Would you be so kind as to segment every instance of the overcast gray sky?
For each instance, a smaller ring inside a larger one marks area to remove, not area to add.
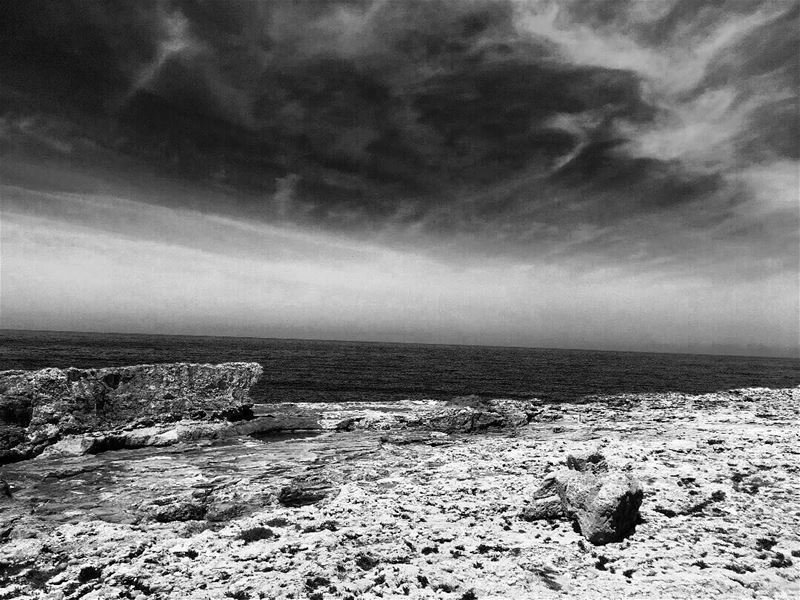
[[[38,1],[0,5],[0,327],[190,333],[636,349],[736,348],[787,353],[799,346],[800,192],[800,5],[797,1],[580,0],[350,0],[319,2],[234,0]]]

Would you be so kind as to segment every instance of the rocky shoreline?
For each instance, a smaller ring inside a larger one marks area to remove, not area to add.
[[[0,471],[7,484],[0,492],[0,598],[491,598],[794,598],[800,589],[800,389],[747,389],[701,395],[651,394],[591,398],[579,403],[462,399],[452,402],[411,402],[393,405],[251,405],[244,394],[225,395],[231,414],[220,404],[202,415],[172,410],[170,420],[128,423],[97,411],[83,430],[62,427],[32,459],[8,463]],[[563,514],[530,516],[530,508],[543,498],[542,484],[565,470],[569,456],[602,456],[605,470],[638,481],[642,492],[640,519],[622,541],[593,546]],[[177,386],[194,394],[192,402],[221,401],[193,376]],[[24,424],[4,387],[2,414]],[[121,432],[128,437],[107,447],[96,441]],[[157,412],[159,393],[155,385],[147,405]],[[218,376],[201,369],[205,383]]]
[[[182,442],[270,433],[375,430],[420,430],[450,433],[466,433],[521,426],[529,422],[536,412],[536,402],[472,397],[458,398],[447,402],[423,401],[390,404],[368,403],[325,404],[306,403],[254,405],[247,394],[263,372],[258,363],[225,363],[217,365],[174,363],[85,370],[49,368],[36,371],[0,371],[0,465],[39,456],[77,456],[108,451],[170,445]]]

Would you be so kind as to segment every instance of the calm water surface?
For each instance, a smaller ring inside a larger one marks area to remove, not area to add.
[[[566,350],[271,339],[55,332],[0,331],[0,370],[74,366],[79,367],[119,366],[143,363],[256,361],[264,366],[264,376],[251,392],[255,402],[304,401],[382,401],[429,398],[444,399],[467,394],[495,397],[573,399],[592,394],[673,391],[699,393],[746,386],[789,387],[800,385],[800,361],[796,359]]]

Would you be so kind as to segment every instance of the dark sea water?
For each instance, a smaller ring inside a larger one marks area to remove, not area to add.
[[[792,387],[800,384],[800,359],[565,350],[243,338],[16,331],[0,330],[0,370],[74,366],[85,367],[118,366],[143,363],[256,361],[264,366],[264,376],[251,392],[255,402],[304,401],[384,401],[428,398],[445,399],[474,393],[486,397],[574,399],[593,394],[676,391],[699,393],[749,386]]]

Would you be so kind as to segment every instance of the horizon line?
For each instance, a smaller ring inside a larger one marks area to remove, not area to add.
[[[481,343],[472,344],[464,343],[402,341],[373,339],[368,340],[313,337],[286,337],[251,335],[170,333],[71,330],[51,329],[25,329],[0,327],[0,334],[8,332],[85,334],[102,335],[119,335],[172,337],[241,339],[344,343],[367,344],[384,344],[451,347],[539,350],[551,350],[585,352],[629,353],[644,354],[662,354],[696,356],[732,356],[744,358],[800,359],[800,347],[772,347],[760,345],[768,354],[741,354],[734,352],[715,353],[706,351],[694,352],[686,350],[643,350],[583,347],[536,346]],[[688,347],[711,349],[716,345],[727,346],[727,344],[695,344]],[[743,352],[749,347],[738,344],[729,344],[733,348],[741,348]],[[675,344],[662,344],[666,347],[675,347]]]

